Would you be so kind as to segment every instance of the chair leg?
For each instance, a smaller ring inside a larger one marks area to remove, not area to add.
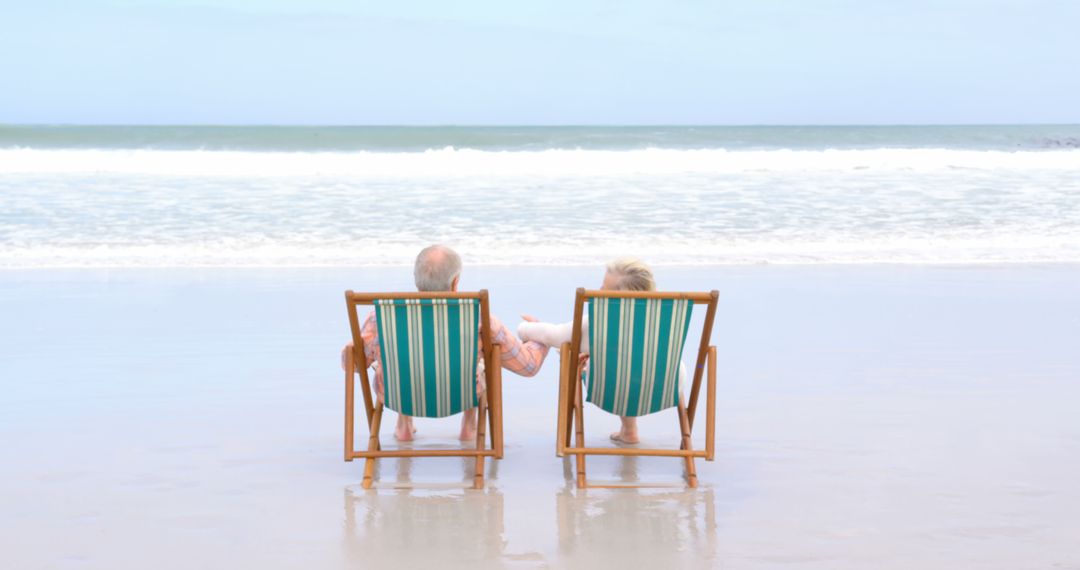
[[[487,412],[488,423],[487,428],[487,443],[493,450],[496,449],[496,444],[495,437],[496,439],[495,417],[496,415],[495,410],[496,406],[494,402],[490,402]]]
[[[376,451],[380,449],[379,434],[383,409],[381,404],[375,408],[370,426],[370,430],[368,451]],[[375,457],[367,457],[365,463],[364,474],[362,482],[362,488],[368,489],[372,486],[375,461]]]
[[[581,387],[578,386],[575,392],[576,439],[576,444],[579,449],[583,449],[585,445],[583,426],[583,408],[581,394]],[[586,459],[584,453],[577,453],[577,488],[586,488]],[[572,384],[580,384],[580,382],[572,382]]]
[[[498,365],[501,361],[501,348],[497,346],[493,348],[493,361],[497,364],[493,368],[491,385],[488,389],[490,397],[489,404],[490,432],[491,447],[495,452],[495,459],[503,459],[503,422],[502,381],[501,366]]]
[[[354,446],[354,373],[355,365],[352,350],[346,351],[345,362],[345,390],[344,461],[351,462],[353,458]]]
[[[365,461],[364,473],[361,485],[363,489],[370,489],[373,483],[373,478],[375,462],[375,458],[369,457]]]
[[[558,402],[557,417],[556,457],[563,457],[567,436],[569,409],[568,399],[569,389],[568,387],[570,379],[569,364],[570,343],[564,343],[561,348],[560,357],[559,396]]]
[[[715,426],[716,404],[716,346],[711,346],[708,353],[707,384],[706,419],[706,460],[710,462],[714,460],[715,452]]]
[[[692,450],[690,430],[687,409],[680,400],[678,408],[678,412],[680,424],[680,430],[682,434],[682,440],[680,448],[688,451]],[[697,487],[697,480],[696,469],[694,461],[695,457],[687,456],[685,459],[688,486],[692,488]]]
[[[476,451],[483,451],[485,446],[485,428],[487,408],[487,401],[486,394],[481,396],[478,409]],[[484,486],[484,475],[485,457],[482,455],[477,455],[476,460],[474,484],[474,489],[482,489]]]
[[[491,447],[496,453],[494,459],[502,459],[503,451],[501,417],[501,402],[491,402],[488,411],[490,431],[489,436],[489,440]]]
[[[583,369],[579,362],[575,361],[568,363],[567,371],[569,375],[568,388],[568,412],[567,427],[565,441],[566,446],[570,446],[572,432],[574,423],[580,419],[574,412],[575,405],[579,406],[584,399],[582,393],[584,389],[582,378]]]
[[[575,415],[575,396],[578,391],[575,380],[571,372],[567,384],[567,400],[565,408],[565,412],[567,417],[567,423],[564,434],[563,441],[564,447],[570,447],[576,418]],[[573,369],[572,365],[567,365],[570,366],[568,372]]]

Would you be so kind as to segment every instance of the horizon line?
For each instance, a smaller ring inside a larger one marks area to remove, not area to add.
[[[730,123],[726,124],[712,123],[607,123],[557,124],[523,123],[519,124],[449,123],[378,123],[360,124],[302,123],[89,123],[17,123],[0,122],[0,127],[38,127],[59,128],[82,127],[135,127],[236,128],[464,128],[488,128],[492,129],[509,128],[794,128],[838,128],[939,127],[1080,127],[1080,123],[1047,123],[1043,122],[1021,123],[979,123],[975,122],[965,123]]]

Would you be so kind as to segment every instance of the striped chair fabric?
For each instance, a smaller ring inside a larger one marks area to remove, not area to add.
[[[384,383],[384,399],[386,407],[406,415],[421,417],[446,417],[477,406],[478,324],[480,320],[480,304],[478,299],[394,299],[374,301]]]
[[[677,405],[680,362],[688,330],[693,301],[689,300],[661,299],[593,298],[588,300],[591,355],[587,376],[587,400],[605,411],[622,416],[639,416],[653,413]]]

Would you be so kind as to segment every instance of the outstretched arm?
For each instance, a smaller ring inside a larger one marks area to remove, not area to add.
[[[572,322],[561,323],[561,324],[525,321],[519,324],[517,328],[518,336],[525,341],[535,341],[550,347],[556,347],[570,341],[572,337]]]
[[[524,377],[532,377],[538,373],[549,350],[548,346],[538,342],[532,341],[523,342],[511,333],[496,317],[492,316],[491,320],[492,342],[501,346],[502,354],[502,367]]]
[[[549,347],[557,347],[572,340],[573,321],[558,324],[537,322],[528,318],[518,326],[518,334],[523,340],[539,342]],[[587,315],[582,321],[582,330],[580,346],[580,354],[589,354],[588,323]]]

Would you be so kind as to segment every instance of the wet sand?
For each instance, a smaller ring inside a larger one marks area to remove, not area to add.
[[[570,464],[554,455],[557,353],[535,379],[504,376],[506,459],[488,464],[488,488],[470,491],[471,461],[439,458],[382,461],[373,491],[359,488],[363,462],[342,462],[342,381],[337,352],[348,337],[342,290],[410,289],[410,268],[254,270],[52,270],[0,272],[0,550],[9,568],[371,568],[397,562],[402,567],[586,567],[863,568],[1080,568],[1080,419],[1080,266],[831,266],[659,268],[662,289],[720,289],[721,299],[714,337],[720,356],[716,462],[698,461],[699,489],[684,489],[681,461],[667,458],[589,458],[589,478],[596,483],[647,485],[641,489],[574,489]],[[522,311],[550,320],[568,320],[573,287],[599,284],[599,270],[579,267],[516,268],[466,267],[463,288],[489,287],[495,313],[511,324]],[[676,446],[676,415],[665,411],[641,422],[645,443]],[[418,420],[418,445],[452,445],[457,420]],[[585,421],[589,444],[603,445],[618,420],[590,408]]]

